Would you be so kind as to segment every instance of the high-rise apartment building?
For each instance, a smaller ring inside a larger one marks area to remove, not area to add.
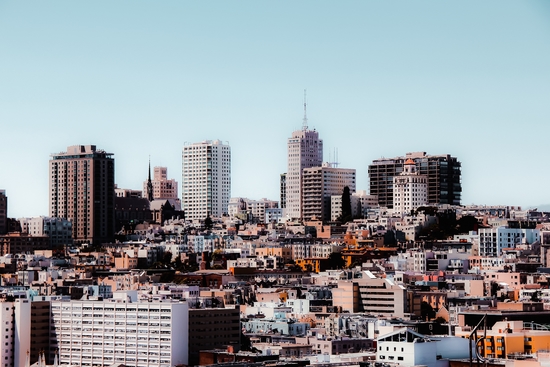
[[[343,194],[344,187],[348,187],[351,193],[355,192],[356,186],[356,173],[355,169],[349,169],[333,167],[329,163],[325,163],[320,167],[303,168],[302,175],[302,218],[305,220],[310,220],[314,218],[326,222],[331,220],[331,196]]]
[[[323,160],[323,142],[319,137],[317,130],[309,130],[307,124],[306,109],[306,105],[304,102],[304,112],[303,125],[301,130],[294,131],[288,141],[288,150],[287,154],[288,162],[288,166],[286,176],[286,217],[292,219],[301,219],[303,215],[302,210],[302,173],[304,169],[312,167],[321,167]]]
[[[74,243],[87,243],[98,244],[113,241],[115,230],[115,204],[114,161],[113,154],[97,149],[95,145],[75,145],[67,148],[67,152],[52,154],[52,158],[49,163],[50,187],[49,198],[49,216],[69,219],[72,223]]]
[[[189,311],[187,302],[138,302],[136,294],[128,295],[128,299],[115,299],[107,301],[51,301],[51,330],[50,353],[59,353],[59,363],[63,365],[98,366],[122,365],[142,367],[188,365],[188,319]]]
[[[173,179],[168,179],[167,172],[167,167],[154,167],[154,175],[151,181],[152,189],[152,199],[178,199],[178,193],[177,182]],[[147,197],[148,184],[149,180],[143,182],[143,197]]]
[[[393,177],[399,175],[404,170],[404,164],[407,159],[413,160],[415,164],[417,172],[421,175],[427,176],[428,192],[427,205],[437,205],[441,204],[460,205],[461,197],[461,164],[456,157],[449,155],[428,155],[424,152],[416,152],[414,153],[408,153],[404,156],[392,158],[383,158],[375,160],[369,166],[370,194],[378,196],[379,205],[384,207],[393,208]]]
[[[416,167],[415,162],[411,159],[406,159],[403,172],[393,178],[393,209],[394,213],[402,214],[409,213],[413,210],[421,206],[427,205],[427,177],[423,175],[419,175],[416,171]]]
[[[0,235],[5,234],[8,232],[7,210],[7,197],[5,193],[5,190],[0,190]]]
[[[209,216],[218,218],[227,213],[231,192],[231,150],[229,145],[219,140],[209,140],[184,146],[182,157],[182,209],[185,213],[186,219],[197,220],[202,220]]]

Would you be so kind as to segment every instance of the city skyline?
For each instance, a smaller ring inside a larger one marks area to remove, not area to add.
[[[550,203],[544,188],[550,177],[543,164],[550,108],[546,102],[550,93],[550,5],[542,1],[496,1],[447,4],[352,2],[333,4],[328,2],[216,4],[216,12],[207,4],[169,2],[158,4],[135,2],[75,4],[62,1],[50,4],[0,3],[0,45],[6,57],[0,58],[0,121],[2,128],[0,187],[9,199],[8,217],[27,217],[48,214],[48,159],[70,145],[95,145],[115,154],[115,181],[119,188],[140,189],[147,178],[149,155],[153,166],[166,166],[174,179],[181,185],[181,154],[185,143],[219,139],[232,145],[231,196],[279,200],[280,173],[286,172],[287,138],[302,125],[303,89],[307,89],[309,127],[317,130],[324,144],[324,161],[333,160],[337,148],[340,167],[357,169],[357,190],[369,190],[368,167],[372,160],[425,150],[430,155],[451,154],[462,163],[462,204],[535,206]]]

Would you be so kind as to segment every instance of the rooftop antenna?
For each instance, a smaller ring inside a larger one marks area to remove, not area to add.
[[[307,118],[307,104],[306,93],[306,89],[304,89],[304,104],[303,102],[304,108],[304,113],[302,130],[305,131],[308,129]]]

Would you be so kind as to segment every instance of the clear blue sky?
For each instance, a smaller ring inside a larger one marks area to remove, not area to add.
[[[292,131],[301,125],[303,89],[307,89],[309,126],[318,129],[325,145],[325,161],[336,147],[341,167],[357,169],[357,188],[368,190],[368,164],[374,159],[416,151],[457,156],[462,163],[463,203],[517,205],[529,206],[549,203],[550,170],[547,162],[550,133],[550,1],[270,1],[67,1],[33,2],[0,0],[0,186],[9,197],[9,217],[48,215],[48,162],[51,153],[63,151],[70,145],[93,144],[115,154],[118,187],[140,189],[147,175],[147,164],[168,166],[168,175],[181,183],[181,149],[184,143],[213,139],[228,141],[232,148],[232,196],[279,199],[279,174],[286,171],[286,143]]]

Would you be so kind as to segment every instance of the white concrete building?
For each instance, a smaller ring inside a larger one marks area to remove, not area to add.
[[[2,345],[0,349],[0,366],[6,367],[17,366],[24,366],[27,357],[27,353],[30,349],[31,322],[31,304],[30,300],[24,299],[19,299],[13,302],[4,302],[0,303],[0,320],[1,324],[0,333],[0,337],[2,341]]]
[[[469,357],[469,343],[468,339],[457,337],[447,336],[435,337],[422,335],[406,328],[402,328],[389,334],[383,335],[377,339],[377,346],[376,361],[383,363],[394,363],[404,366],[448,367],[449,363],[448,359],[460,359]]]
[[[228,207],[228,214],[232,217],[239,217],[243,216],[248,217],[247,219],[257,222],[263,222],[268,223],[272,220],[265,222],[269,209],[278,209],[279,203],[276,201],[263,198],[259,200],[253,200],[246,198],[236,197],[238,198],[231,198]],[[275,214],[272,211],[270,215]]]
[[[199,143],[185,145],[183,149],[182,160],[182,208],[185,212],[186,219],[195,220],[204,220],[208,215],[219,218],[224,214],[228,214],[228,206],[231,193],[231,150],[229,145],[217,140],[209,140]]]
[[[427,176],[419,175],[416,169],[415,162],[410,158],[405,161],[403,171],[398,175],[393,177],[393,209],[394,213],[399,214],[409,213],[410,211],[415,209],[428,203],[428,189]]]
[[[309,130],[307,124],[307,119],[305,115],[305,103],[304,105],[304,122],[302,130],[294,131],[288,141],[288,150],[287,154],[288,162],[288,166],[286,176],[286,216],[290,219],[298,219],[302,218],[302,173],[305,168],[316,167],[321,166],[323,159],[323,142],[319,137],[317,130]]]
[[[118,298],[112,301],[52,301],[51,338],[51,350],[59,350],[59,364],[85,366],[107,366],[120,364],[143,367],[156,366],[172,366],[188,363],[188,302],[137,302],[137,292],[124,292],[120,298],[120,292],[114,296]]]
[[[538,229],[510,228],[505,226],[501,226],[494,228],[479,228],[479,255],[483,257],[494,257],[502,255],[502,250],[505,248],[513,248],[522,244],[531,244],[540,240],[540,230]]]

